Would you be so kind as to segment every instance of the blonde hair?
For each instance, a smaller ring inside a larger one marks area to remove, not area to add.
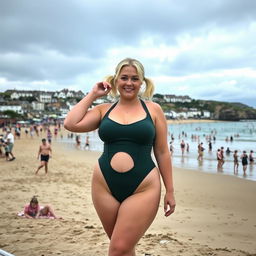
[[[132,66],[136,68],[139,78],[145,85],[145,87],[140,94],[141,97],[146,99],[150,99],[153,95],[154,90],[154,86],[153,82],[149,79],[145,77],[144,67],[143,66],[138,60],[130,58],[127,58],[118,63],[118,64],[115,70],[115,75],[106,76],[105,81],[110,83],[112,87],[112,90],[110,91],[110,95],[117,98],[118,94],[116,85],[116,81],[121,71],[124,66]]]

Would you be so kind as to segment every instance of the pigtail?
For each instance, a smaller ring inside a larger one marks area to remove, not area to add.
[[[144,80],[146,85],[145,91],[142,93],[142,97],[147,99],[151,99],[153,95],[154,91],[154,84],[151,79],[149,79],[145,77],[144,76]]]
[[[110,96],[114,98],[117,97],[118,91],[117,93],[117,89],[115,83],[115,76],[111,75],[110,75],[106,77],[105,78],[104,80],[109,83],[111,84],[112,88],[109,94],[110,94]]]

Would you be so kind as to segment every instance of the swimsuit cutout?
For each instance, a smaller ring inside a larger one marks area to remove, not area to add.
[[[154,143],[155,135],[155,127],[148,110],[144,101],[140,100],[143,107],[146,113],[146,117],[144,119],[128,124],[121,124],[109,118],[109,113],[113,110],[117,103],[117,102],[108,110],[101,121],[98,132],[101,139],[104,143],[104,149],[103,153],[99,159],[99,165],[102,173],[113,196],[120,202],[124,201],[127,197],[131,196],[140,184],[155,166],[151,156],[152,147]],[[119,172],[113,169],[110,163],[113,156],[120,152],[125,152],[133,159],[133,167],[129,170],[125,172]]]

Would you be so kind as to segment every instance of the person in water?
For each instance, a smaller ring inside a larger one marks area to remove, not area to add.
[[[246,152],[247,151],[243,151],[243,152],[240,158],[241,158],[242,162],[243,169],[244,175],[245,176],[246,176],[246,172],[248,164],[248,156]]]
[[[171,158],[167,142],[167,124],[161,106],[147,99],[152,97],[154,86],[151,80],[145,77],[144,67],[138,60],[127,58],[118,63],[114,76],[108,76],[105,81],[96,83],[91,90],[68,114],[64,122],[64,127],[71,132],[87,132],[97,129],[100,137],[104,144],[104,150],[95,167],[92,179],[92,199],[97,213],[110,240],[109,251],[109,256],[120,255],[135,256],[135,246],[154,220],[159,207],[161,187],[160,180],[160,174],[165,187],[164,206],[165,217],[175,212],[175,202]],[[119,98],[115,103],[104,103],[89,109],[97,98],[110,94]],[[157,167],[151,157],[152,148],[156,159]]]

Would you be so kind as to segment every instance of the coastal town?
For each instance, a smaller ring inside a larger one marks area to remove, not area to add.
[[[7,90],[4,92],[0,93],[0,126],[17,122],[24,123],[29,123],[40,122],[46,119],[63,120],[68,112],[77,102],[83,98],[86,94],[81,91],[76,91],[67,89],[63,89],[59,91],[22,90]],[[195,119],[211,119],[211,112],[207,110],[200,110],[196,108],[183,108],[176,112],[171,106],[167,109],[163,109],[167,119],[187,119],[191,118]],[[165,94],[166,95],[154,94],[153,100],[161,105],[166,104],[189,103],[193,100],[188,96],[180,96]],[[107,97],[99,98],[93,103],[96,105],[105,102],[109,102],[114,101]]]

